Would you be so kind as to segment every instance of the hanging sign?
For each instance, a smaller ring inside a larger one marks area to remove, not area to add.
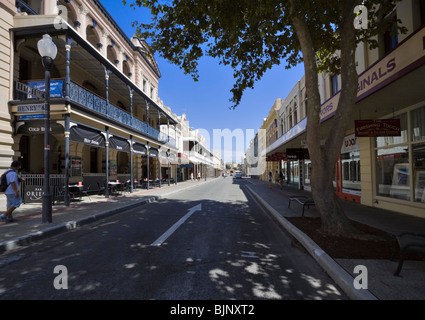
[[[302,160],[311,158],[309,156],[309,154],[308,149],[304,148],[287,148],[286,151],[286,156],[288,160]]]
[[[375,137],[396,136],[401,136],[401,124],[400,119],[376,119],[372,120],[355,120],[355,137]]]

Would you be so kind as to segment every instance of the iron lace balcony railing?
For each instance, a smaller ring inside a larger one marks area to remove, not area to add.
[[[110,103],[108,104],[105,99],[91,92],[79,85],[71,81],[70,86],[70,100],[78,104],[99,114],[99,116],[111,119],[140,132],[143,134],[153,138],[160,142],[172,147],[175,147],[175,140],[162,132],[150,126],[139,119],[131,116],[130,113],[117,107]],[[56,79],[51,81],[51,98],[63,98],[64,79]],[[44,92],[44,81],[25,81],[26,85]],[[15,90],[15,99],[20,100],[30,100],[36,98],[29,94]]]

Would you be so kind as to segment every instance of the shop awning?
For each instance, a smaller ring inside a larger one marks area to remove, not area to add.
[[[44,120],[30,120],[32,121],[18,122],[17,121],[16,128],[16,134],[36,135],[40,134],[44,134],[45,130],[44,124]],[[59,134],[64,133],[64,126],[60,123],[57,122],[51,119],[50,124],[50,133],[53,134]]]
[[[75,125],[70,128],[70,140],[76,142],[81,143],[92,146],[99,147],[105,147],[105,136],[99,131],[86,127],[79,125]]]
[[[130,152],[130,145],[128,141],[126,139],[114,136],[111,136],[109,139],[109,147],[112,149],[124,152]]]
[[[149,157],[158,158],[159,154],[159,150],[157,148],[151,147],[149,149]]]
[[[133,152],[142,156],[146,156],[147,154],[147,149],[145,145],[137,142],[136,141],[133,145]]]

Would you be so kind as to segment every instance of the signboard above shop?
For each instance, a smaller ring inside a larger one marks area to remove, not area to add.
[[[45,130],[45,124],[43,120],[30,120],[32,121],[18,122],[17,121],[16,128],[16,134],[33,135],[44,134]],[[55,134],[59,134],[64,133],[64,128],[63,123],[50,120],[50,133]]]
[[[400,119],[376,119],[372,120],[355,120],[355,137],[376,137],[397,136],[401,136],[401,124]]]
[[[309,154],[308,149],[304,148],[287,148],[286,150],[286,154],[287,160],[302,160],[311,158],[309,156]]]

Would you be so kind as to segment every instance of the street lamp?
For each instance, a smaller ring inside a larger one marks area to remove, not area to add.
[[[44,190],[42,208],[42,223],[52,223],[52,195],[50,191],[49,179],[50,175],[50,72],[52,68],[54,59],[56,58],[57,52],[57,48],[52,39],[48,34],[44,34],[42,39],[38,41],[37,46],[39,53],[42,58],[42,63],[45,69],[45,115],[44,150]]]

